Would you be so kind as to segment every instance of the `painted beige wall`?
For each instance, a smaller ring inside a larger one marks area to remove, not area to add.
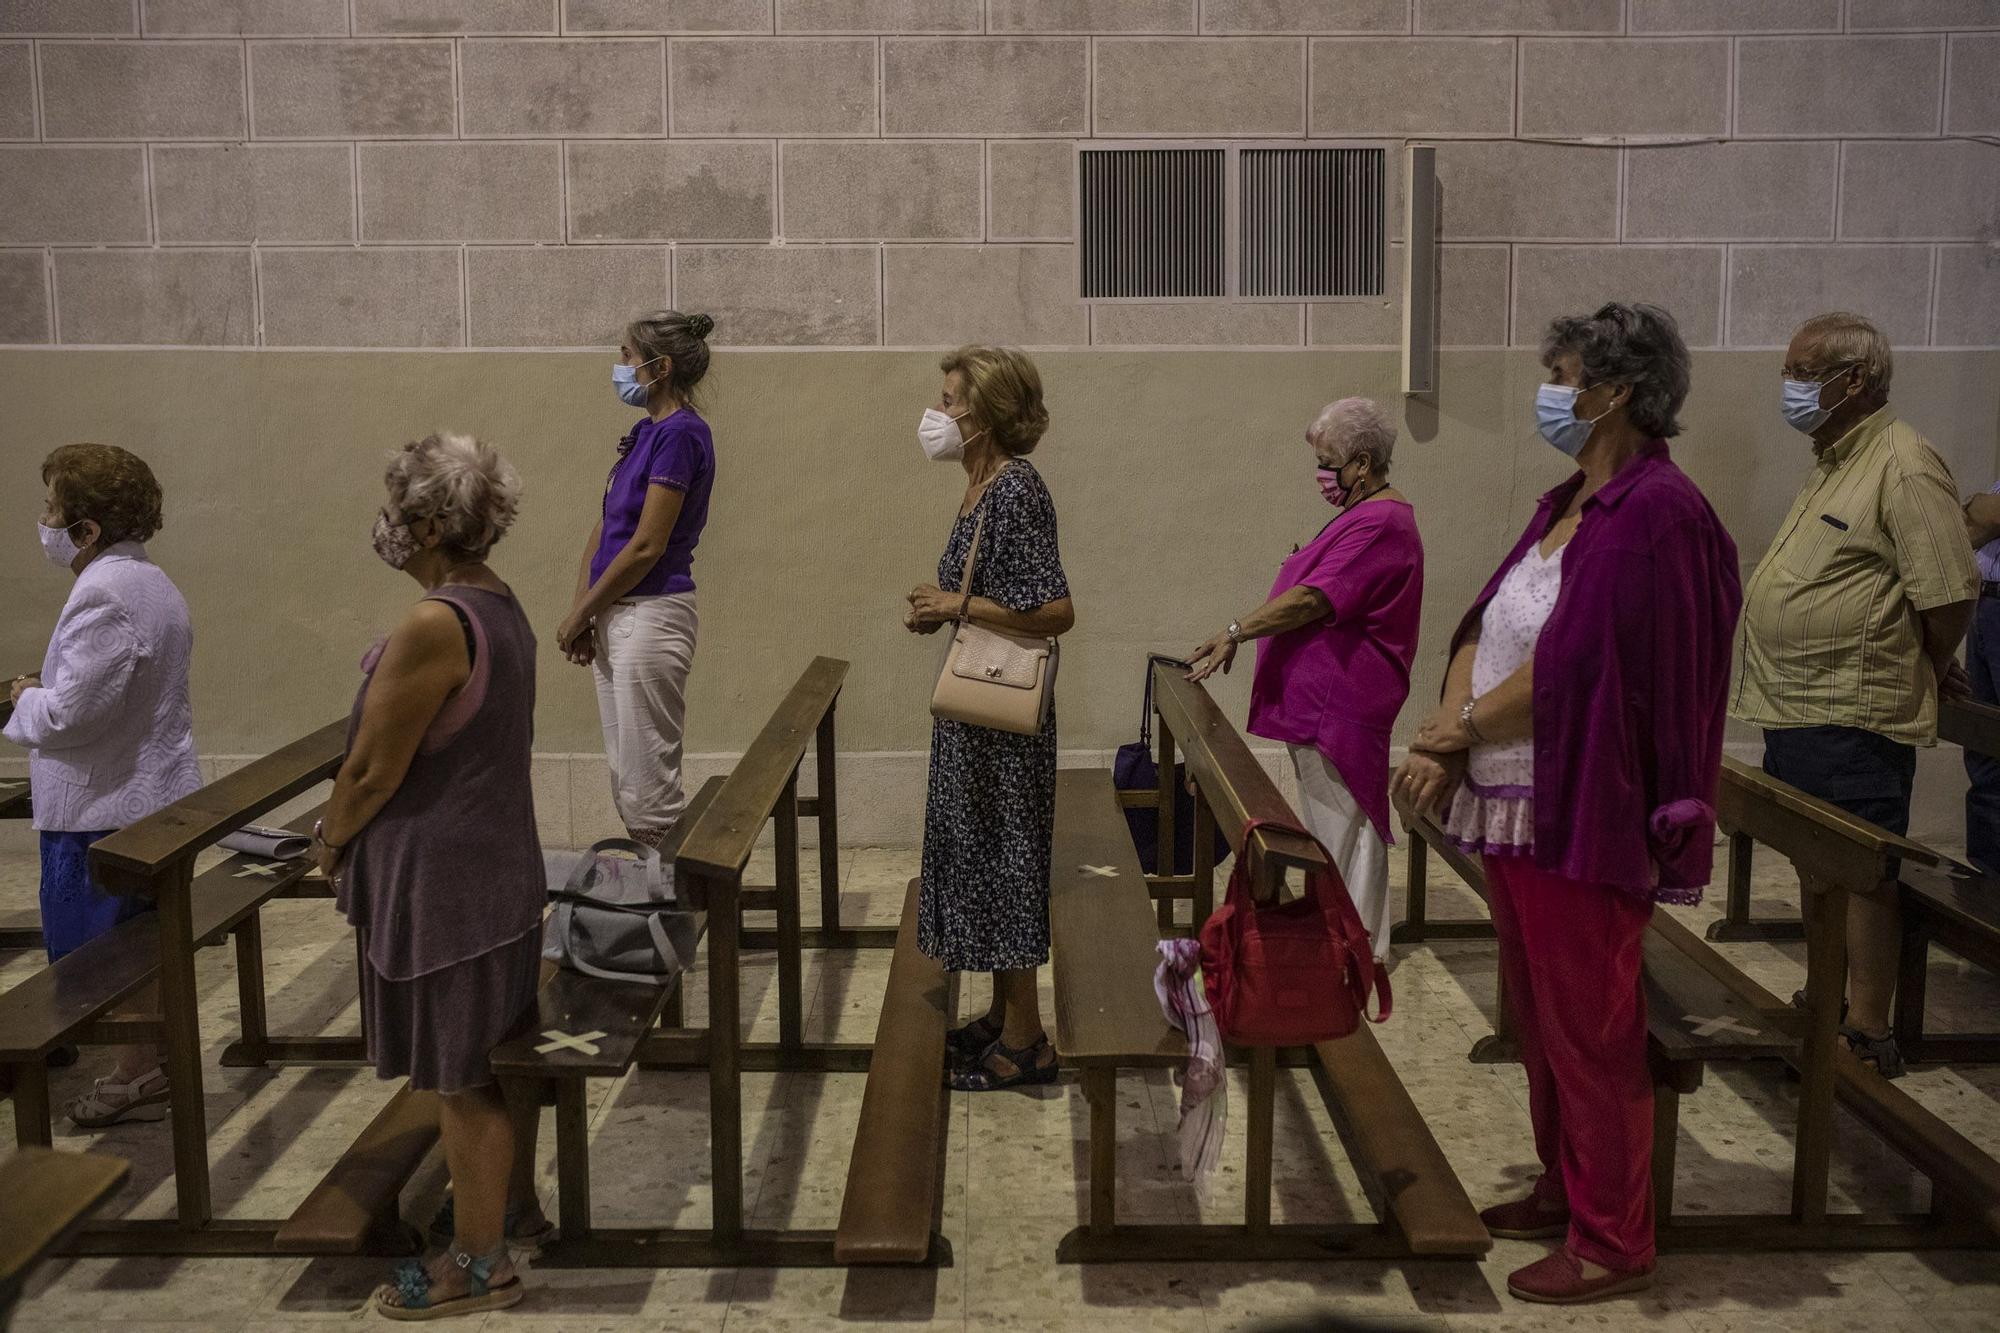
[[[0,476],[6,479],[0,586],[0,671],[35,665],[69,580],[41,562],[33,541],[39,459],[55,444],[88,438],[131,446],[152,462],[167,491],[167,526],[152,551],[187,594],[197,621],[196,704],[200,744],[208,754],[262,752],[345,711],[360,655],[415,591],[374,559],[368,541],[385,450],[436,427],[474,431],[502,448],[527,480],[522,518],[495,558],[520,591],[544,640],[537,748],[548,753],[597,750],[596,704],[587,678],[546,646],[569,591],[616,440],[632,417],[610,394],[606,353],[337,353],[0,350]],[[1054,426],[1035,458],[1054,490],[1080,621],[1066,646],[1059,700],[1065,750],[1103,750],[1131,737],[1144,650],[1183,650],[1262,599],[1280,557],[1324,520],[1300,431],[1323,400],[1346,393],[1376,394],[1405,417],[1395,476],[1415,502],[1429,551],[1426,614],[1415,698],[1434,696],[1450,627],[1565,464],[1533,434],[1529,405],[1540,370],[1528,351],[1445,353],[1437,409],[1395,396],[1396,360],[1386,353],[1096,351],[1041,353]],[[937,642],[901,630],[899,597],[933,572],[961,476],[920,456],[912,429],[937,380],[930,352],[722,352],[710,385],[721,477],[697,565],[704,619],[690,707],[689,748],[700,753],[740,750],[811,654],[830,653],[857,664],[842,707],[843,751],[921,751],[927,744],[926,698]],[[1777,353],[1699,353],[1679,458],[1713,498],[1751,564],[1783,514],[1807,463],[1807,445],[1776,417]],[[1938,443],[1966,490],[1987,485],[2000,467],[2000,352],[1921,352],[1899,358],[1894,402]],[[1248,674],[1239,670],[1217,693],[1240,719]]]

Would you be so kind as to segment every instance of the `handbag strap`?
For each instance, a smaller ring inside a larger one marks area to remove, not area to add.
[[[1148,654],[1146,661],[1142,711],[1141,741],[1150,753],[1152,738],[1151,724],[1154,714],[1153,700],[1154,696],[1154,666],[1161,664],[1180,666],[1183,660],[1163,654]]]
[[[982,539],[985,520],[985,498],[983,494],[978,505],[978,519],[962,572],[962,594],[961,603],[956,618],[962,624],[966,619],[972,594],[972,578],[977,554]]]

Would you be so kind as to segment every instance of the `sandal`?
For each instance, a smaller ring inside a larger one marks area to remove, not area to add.
[[[113,1076],[100,1077],[94,1081],[91,1091],[71,1101],[66,1108],[69,1119],[80,1129],[101,1129],[126,1121],[157,1121],[165,1118],[169,1110],[169,1086],[165,1071],[158,1066],[124,1083],[115,1082]]]
[[[1840,1035],[1857,1059],[1873,1067],[1884,1079],[1898,1079],[1908,1071],[1892,1033],[1878,1038],[1871,1038],[1857,1028],[1843,1024],[1840,1029]]]
[[[470,1287],[465,1294],[433,1304],[430,1295],[434,1281],[423,1260],[410,1260],[399,1266],[392,1282],[377,1289],[374,1299],[376,1312],[387,1318],[404,1321],[430,1320],[511,1307],[522,1299],[524,1293],[518,1274],[497,1286],[490,1285],[494,1272],[508,1258],[504,1242],[488,1255],[475,1257],[454,1245],[446,1251],[452,1263],[466,1273]]]
[[[510,1205],[504,1213],[503,1234],[510,1249],[521,1251],[530,1256],[539,1256],[544,1246],[556,1238],[556,1225],[537,1210],[530,1218],[528,1205]],[[448,1193],[429,1225],[427,1235],[432,1246],[439,1249],[447,1249],[455,1238],[455,1196]]]
[[[972,1068],[953,1072],[948,1079],[949,1086],[955,1091],[978,1092],[996,1091],[1021,1086],[1044,1085],[1055,1083],[1060,1075],[1059,1060],[1045,1033],[1027,1048],[1013,1049],[996,1039],[984,1054],[982,1063]],[[997,1056],[1015,1066],[1012,1074],[1001,1075],[986,1063]],[[1046,1049],[1050,1057],[1046,1064],[1039,1063],[1040,1055]]]
[[[946,1042],[947,1063],[954,1069],[963,1069],[976,1064],[1001,1034],[1001,1026],[988,1016],[983,1016],[947,1033]]]

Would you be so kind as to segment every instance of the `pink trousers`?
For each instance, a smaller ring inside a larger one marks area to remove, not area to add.
[[[1568,1246],[1576,1256],[1615,1271],[1649,1266],[1655,1255],[1651,1164],[1653,1093],[1647,1058],[1647,1015],[1641,984],[1642,941],[1651,917],[1652,904],[1607,886],[1573,881],[1539,870],[1525,857],[1490,856],[1484,860],[1505,996],[1527,1079],[1536,1149],[1544,1170],[1534,1193],[1547,1203],[1567,1203],[1571,1217]]]

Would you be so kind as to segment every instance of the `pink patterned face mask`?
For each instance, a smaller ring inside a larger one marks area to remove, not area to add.
[[[419,548],[419,544],[407,525],[392,524],[386,513],[378,513],[372,534],[372,541],[375,552],[391,568],[401,572]]]

